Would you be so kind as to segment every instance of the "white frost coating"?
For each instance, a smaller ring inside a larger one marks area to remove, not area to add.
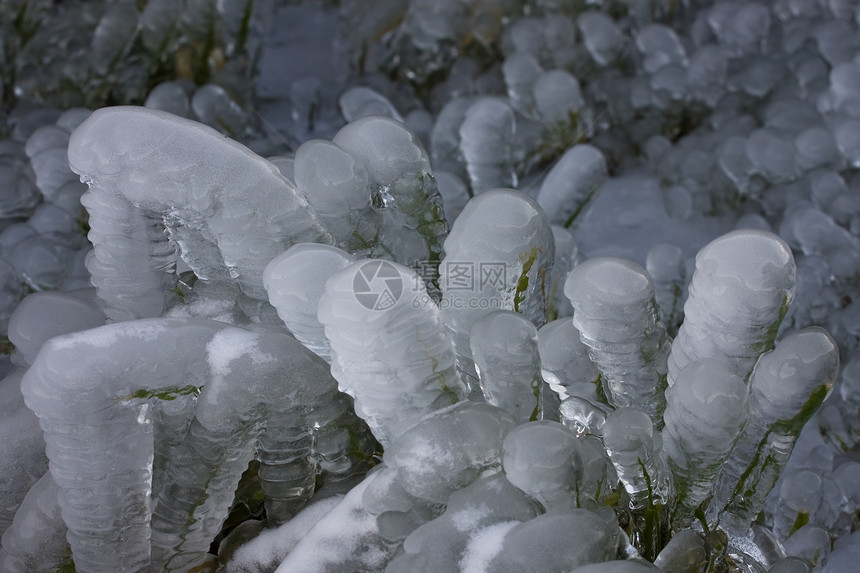
[[[3,535],[0,550],[0,569],[6,573],[31,573],[39,571],[56,571],[69,559],[66,538],[66,526],[62,519],[57,501],[59,489],[49,472],[47,473],[32,486],[20,506],[11,525]]]
[[[464,398],[466,390],[456,369],[452,344],[442,324],[439,310],[430,298],[420,277],[406,267],[385,261],[365,260],[354,263],[329,278],[319,304],[318,315],[331,346],[332,372],[342,390],[354,397],[356,411],[368,424],[383,446],[387,446],[427,413],[449,406]]]
[[[371,208],[371,191],[366,168],[351,155],[332,142],[321,140],[311,140],[302,144],[296,151],[294,173],[296,186],[302,192],[332,235],[336,243],[347,251],[352,252],[375,240],[377,231],[377,216]]]
[[[377,515],[364,506],[364,494],[372,484],[393,477],[393,471],[384,467],[380,470],[372,473],[356,486],[303,537],[281,563],[274,573],[291,573],[299,571],[306,573],[348,573],[365,570],[381,570],[391,555],[378,547],[379,529],[377,525]]]
[[[607,168],[605,158],[599,150],[589,145],[584,144],[575,146],[566,151],[547,175],[542,184],[537,198],[538,202],[548,215],[552,223],[569,228],[576,225],[577,221],[607,178]]]
[[[521,315],[510,311],[496,311],[482,317],[472,325],[470,337],[470,346],[483,393],[486,401],[509,412],[521,422],[543,419],[542,402],[543,385],[538,347],[538,336],[535,326]]]
[[[773,351],[763,355],[757,363],[750,380],[749,419],[719,477],[711,510],[725,513],[720,518],[721,527],[736,535],[743,535],[750,523],[763,507],[765,498],[774,486],[791,453],[802,428],[829,395],[835,382],[839,368],[839,348],[827,331],[818,327],[811,327],[790,334],[778,343]]]
[[[451,494],[447,501],[445,513],[415,529],[403,542],[404,552],[386,566],[386,573],[434,573],[460,570],[458,564],[465,554],[471,536],[478,535],[492,525],[514,521],[522,522],[537,516],[539,510],[534,501],[510,483],[501,472],[477,480],[471,484]]]
[[[288,555],[307,532],[336,506],[342,501],[343,495],[336,495],[313,503],[299,513],[288,522],[277,528],[265,530],[257,536],[237,549],[225,566],[225,573],[247,573],[251,571],[272,570]]]
[[[473,482],[485,470],[499,467],[501,463],[503,439],[516,425],[515,419],[505,411],[485,403],[463,402],[426,418],[411,428],[387,449],[384,455],[385,464],[397,470],[400,483],[406,491],[420,499],[435,503],[444,504],[451,493]]]
[[[722,364],[712,359],[701,359],[691,364],[681,371],[674,385],[666,391],[667,406],[664,416],[665,427],[662,432],[664,447],[674,479],[677,496],[672,525],[675,530],[682,529],[692,521],[696,509],[710,494],[720,468],[726,459],[746,420],[748,404],[748,388],[741,379]]]
[[[542,326],[546,319],[549,291],[549,282],[554,253],[553,235],[549,221],[540,206],[527,195],[511,189],[497,189],[482,193],[469,201],[445,241],[446,256],[440,267],[440,285],[443,295],[442,317],[453,341],[460,370],[469,377],[476,378],[469,342],[469,332],[475,321],[492,310],[511,310],[521,313],[536,326]]]
[[[654,422],[658,423],[665,406],[666,360],[671,346],[665,328],[657,318],[656,302],[652,283],[644,269],[632,261],[610,257],[596,257],[573,268],[565,284],[565,292],[574,308],[573,324],[579,331],[582,342],[590,348],[589,355],[601,373],[606,396],[610,404],[616,407],[636,406],[646,411]]]
[[[325,336],[324,327],[317,318],[317,310],[320,299],[325,291],[325,283],[333,275],[349,266],[355,260],[352,256],[336,247],[311,243],[301,243],[291,247],[268,264],[263,275],[263,283],[269,297],[269,301],[276,309],[280,318],[302,344],[330,363],[331,359],[329,342]]]
[[[206,126],[156,110],[132,107],[101,108],[75,130],[69,144],[68,156],[71,167],[91,187],[82,200],[90,213],[90,238],[96,249],[87,263],[100,297],[108,303],[110,319],[121,320],[160,315],[166,306],[168,292],[175,284],[174,268],[178,246],[183,258],[201,279],[238,283],[244,294],[256,300],[267,300],[262,284],[262,270],[270,260],[296,242],[331,242],[308,203],[272,164]]]
[[[516,121],[513,109],[503,98],[483,97],[472,104],[468,109],[459,130],[461,151],[465,160],[471,186],[473,193],[478,194],[497,187],[515,187],[517,182],[513,164],[513,141],[516,125]]]
[[[260,475],[270,520],[285,521],[312,493],[319,463],[313,451],[314,428],[351,422],[347,420],[328,420],[317,414],[338,397],[326,364],[289,336],[271,329],[251,332],[217,322],[197,319],[152,319],[111,325],[58,337],[46,343],[21,383],[27,405],[38,415],[45,434],[51,471],[60,489],[60,506],[78,571],[138,571],[151,566],[156,570],[186,570],[203,559],[231,504],[235,487],[257,448],[261,462]],[[179,402],[202,389],[191,419],[166,414],[175,398]],[[91,337],[104,347],[102,352],[81,352]],[[262,416],[270,422],[264,429],[253,422]],[[131,363],[115,359],[117,355],[134,357]],[[215,357],[211,353],[224,351],[227,357]],[[166,399],[165,406],[153,398]]]
[[[488,569],[494,573],[519,573],[525,571],[569,571],[583,564],[602,562],[613,557],[618,549],[617,522],[611,524],[602,516],[585,509],[569,509],[549,512],[518,525],[508,531],[504,538],[502,550],[490,561]],[[572,532],[577,532],[572,540]]]
[[[479,531],[470,538],[463,557],[459,563],[461,573],[491,573],[490,562],[503,550],[506,534],[522,522],[516,521],[508,521],[489,526]]]
[[[794,296],[795,289],[796,267],[790,247],[779,237],[766,231],[743,229],[728,233],[716,239],[703,248],[696,257],[696,269],[689,287],[689,294],[684,307],[685,318],[673,343],[668,362],[668,384],[674,384],[681,370],[695,360],[706,357],[718,360],[743,379],[747,378],[760,354],[771,349],[780,324]]]

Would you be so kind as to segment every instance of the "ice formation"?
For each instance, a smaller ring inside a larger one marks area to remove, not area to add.
[[[573,322],[583,343],[589,348],[589,355],[601,374],[603,387],[610,404],[615,407],[637,406],[645,410],[657,424],[665,407],[663,392],[666,386],[666,361],[670,346],[664,326],[658,319],[653,285],[645,270],[629,260],[597,257],[578,265],[570,274],[565,285],[565,292],[574,308]]]
[[[286,521],[313,492],[317,474],[326,466],[337,474],[350,474],[359,459],[340,461],[352,443],[374,444],[365,438],[347,435],[351,411],[331,407],[337,391],[324,362],[282,332],[267,330],[251,331],[212,321],[193,319],[152,319],[114,324],[57,337],[47,342],[20,384],[28,406],[38,414],[46,439],[51,471],[59,489],[59,501],[75,563],[85,572],[147,569],[183,570],[200,563],[227,513],[240,477],[258,449],[261,483],[271,520]],[[138,359],[131,363],[113,359],[131,347]],[[341,442],[340,454],[332,449],[331,439]],[[74,464],[79,457],[87,458],[86,468]]]
[[[87,265],[101,298],[107,302],[109,318],[121,320],[159,316],[165,310],[170,292],[176,286],[175,265],[180,250],[184,260],[197,276],[209,281],[235,282],[246,296],[258,300],[267,300],[262,283],[263,268],[277,255],[296,242],[326,242],[331,240],[307,201],[271,164],[240,145],[197,123],[155,110],[121,107],[100,109],[76,130],[69,144],[69,164],[91,187],[82,200],[89,213],[90,239],[97,246]],[[137,134],[132,141],[125,135],[130,132]]]
[[[7,571],[105,570],[306,571],[486,571],[839,573],[856,568],[858,539],[860,411],[860,262],[859,13],[854,3],[837,0],[733,1],[606,0],[599,2],[488,0],[284,2],[274,0],[108,1],[0,1],[0,340],[0,568]]]
[[[331,346],[332,372],[341,390],[354,397],[356,412],[368,423],[383,446],[387,446],[425,414],[454,404],[465,397],[466,391],[456,368],[452,343],[442,323],[439,310],[429,296],[419,275],[400,264],[377,260],[362,260],[351,264],[330,277],[325,284],[325,292],[319,300],[318,316]]]
[[[549,291],[548,282],[554,255],[552,232],[547,216],[533,199],[512,189],[494,189],[477,195],[468,203],[452,228],[444,244],[445,256],[441,264],[442,318],[452,337],[459,367],[466,377],[475,378],[474,365],[469,344],[469,337],[472,326],[482,316],[494,310],[511,310],[521,313],[538,327],[545,322]],[[475,226],[472,222],[492,220],[492,226]]]

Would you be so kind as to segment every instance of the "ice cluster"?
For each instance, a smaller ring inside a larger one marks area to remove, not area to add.
[[[99,0],[88,2],[0,1],[0,572],[312,572],[839,573],[856,569],[860,545],[860,8],[844,0],[596,0],[322,0]]]

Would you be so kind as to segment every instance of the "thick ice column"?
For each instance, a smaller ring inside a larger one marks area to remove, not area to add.
[[[833,338],[824,330],[818,327],[811,327],[790,334],[780,341],[772,352],[763,355],[757,363],[750,380],[749,419],[719,477],[711,510],[721,512],[719,517],[720,525],[730,533],[742,535],[763,506],[765,499],[781,474],[801,430],[829,394],[835,382],[839,366],[839,350]]]
[[[636,406],[646,411],[654,422],[658,424],[665,405],[663,392],[666,386],[666,360],[670,347],[665,328],[658,319],[653,286],[645,270],[630,260],[608,257],[598,257],[584,262],[573,269],[565,283],[565,292],[574,307],[573,325],[579,330],[582,342],[590,348],[589,354],[602,376],[606,396],[610,404],[616,407]]]
[[[97,110],[72,133],[68,153],[70,166],[90,187],[83,201],[90,214],[91,239],[96,249],[87,264],[100,295],[108,304],[110,319],[123,320],[161,315],[166,303],[166,293],[175,285],[174,266],[178,250],[199,278],[237,283],[245,295],[257,300],[267,300],[262,283],[262,272],[267,263],[295,242],[331,242],[309,204],[272,164],[207,126],[157,110],[132,107],[114,107]]]
[[[516,122],[514,111],[504,98],[485,97],[479,99],[469,107],[459,130],[461,151],[465,160],[471,186],[473,193],[478,194],[497,187],[515,187],[517,182],[513,164],[513,144]]]
[[[778,236],[761,230],[744,229],[730,232],[716,239],[703,248],[696,257],[696,269],[689,287],[689,294],[684,307],[685,318],[673,343],[668,362],[668,384],[673,385],[686,365],[701,358],[711,358],[719,361],[744,380],[748,378],[758,357],[771,349],[781,322],[794,296],[796,268],[790,247]]]
[[[574,228],[580,216],[584,214],[586,208],[594,199],[607,177],[606,161],[602,153],[593,146],[582,144],[573,147],[566,151],[547,175],[542,184],[536,200],[543,207],[553,224],[561,225],[567,228]]]
[[[469,201],[445,241],[445,256],[440,269],[440,285],[443,295],[442,317],[454,343],[459,369],[472,379],[476,377],[469,342],[469,334],[474,321],[494,310],[511,310],[521,313],[538,327],[545,323],[549,292],[549,282],[554,253],[552,230],[546,215],[536,202],[524,194],[511,189],[497,189],[482,193]]]
[[[602,393],[600,374],[588,354],[588,347],[582,343],[579,333],[569,316],[547,323],[538,330],[538,346],[542,377],[562,401],[572,396],[591,397],[597,398],[597,388]]]
[[[328,362],[331,362],[329,341],[325,336],[324,328],[317,318],[317,309],[320,299],[325,291],[325,283],[331,276],[349,266],[355,260],[351,255],[333,246],[310,243],[299,243],[275,258],[266,266],[263,276],[263,284],[267,291],[270,303],[275,307],[281,319],[300,342]]]
[[[696,509],[710,494],[720,468],[727,457],[746,419],[748,402],[748,389],[741,379],[720,363],[711,359],[700,359],[682,370],[675,384],[666,391],[667,404],[664,416],[665,427],[662,432],[664,447],[673,476],[677,495],[673,515],[673,530],[684,529],[692,520]]]
[[[456,369],[453,347],[441,320],[439,310],[428,294],[420,277],[405,266],[378,260],[365,260],[354,263],[330,278],[319,304],[319,317],[331,346],[332,372],[342,390],[354,397],[356,411],[369,425],[380,442],[386,447],[424,415],[462,400],[467,393]]]
[[[428,156],[419,139],[407,127],[391,118],[369,115],[347,124],[333,137],[332,142],[348,153],[366,169],[374,208],[381,214],[381,228],[377,229],[378,237],[362,251],[360,256],[389,259],[406,266],[421,270],[421,275],[434,297],[438,276],[438,265],[442,255],[442,244],[448,231],[440,195],[433,177]],[[358,234],[364,236],[361,229]]]
[[[150,567],[150,535],[152,540],[152,561],[154,569],[185,570],[202,560],[226,516],[238,481],[257,447],[260,451],[260,474],[273,521],[285,520],[284,505],[308,499],[316,473],[309,413],[337,396],[326,363],[285,333],[272,329],[253,332],[213,321],[194,319],[151,319],[115,324],[54,338],[47,342],[21,384],[27,405],[36,412],[45,433],[51,472],[60,489],[60,506],[78,571],[137,571]],[[181,415],[160,421],[155,431],[181,434],[169,441],[153,435],[152,414],[162,400],[180,399],[200,393],[190,422]],[[153,466],[160,466],[157,483],[153,481]]]
[[[603,429],[603,439],[607,454],[612,462],[621,481],[630,498],[631,508],[638,509],[654,504],[666,504],[670,499],[672,488],[671,477],[662,450],[662,440],[660,434],[654,431],[653,423],[646,412],[633,406],[616,409],[607,416]]]
[[[470,344],[482,391],[487,402],[508,411],[521,422],[543,419],[542,403],[543,385],[538,348],[537,328],[520,314],[509,311],[497,311],[486,315],[475,322],[471,329]]]

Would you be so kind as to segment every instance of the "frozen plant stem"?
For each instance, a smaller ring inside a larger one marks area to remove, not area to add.
[[[213,321],[176,318],[124,322],[54,338],[47,342],[21,383],[26,403],[39,417],[45,434],[51,472],[60,490],[59,502],[78,572],[131,572],[150,569],[182,572],[200,563],[226,516],[240,477],[258,448],[263,492],[267,494],[267,510],[273,523],[285,522],[313,492],[319,463],[314,451],[314,430],[308,416],[338,397],[327,364],[286,334],[272,329],[254,332]],[[160,417],[154,432],[152,420],[160,405],[199,392],[190,420],[182,416]],[[339,422],[361,428],[347,416]],[[373,440],[362,440],[369,456]],[[314,420],[325,427],[335,420]],[[161,469],[153,476],[153,464]]]
[[[718,513],[719,525],[731,535],[741,536],[748,530],[749,525],[762,508],[766,497],[774,486],[783,470],[802,428],[830,393],[839,370],[839,351],[833,338],[824,330],[818,327],[811,327],[791,334],[778,343],[773,351],[762,356],[756,365],[750,381],[749,419],[719,477],[710,514]]]
[[[565,293],[574,308],[573,324],[579,332],[582,342],[589,347],[589,355],[601,374],[607,399],[613,407],[635,406],[646,411],[653,422],[659,426],[665,406],[664,390],[666,385],[666,360],[670,347],[665,328],[658,318],[652,283],[645,270],[630,260],[608,257],[596,257],[573,268],[565,284]]]

